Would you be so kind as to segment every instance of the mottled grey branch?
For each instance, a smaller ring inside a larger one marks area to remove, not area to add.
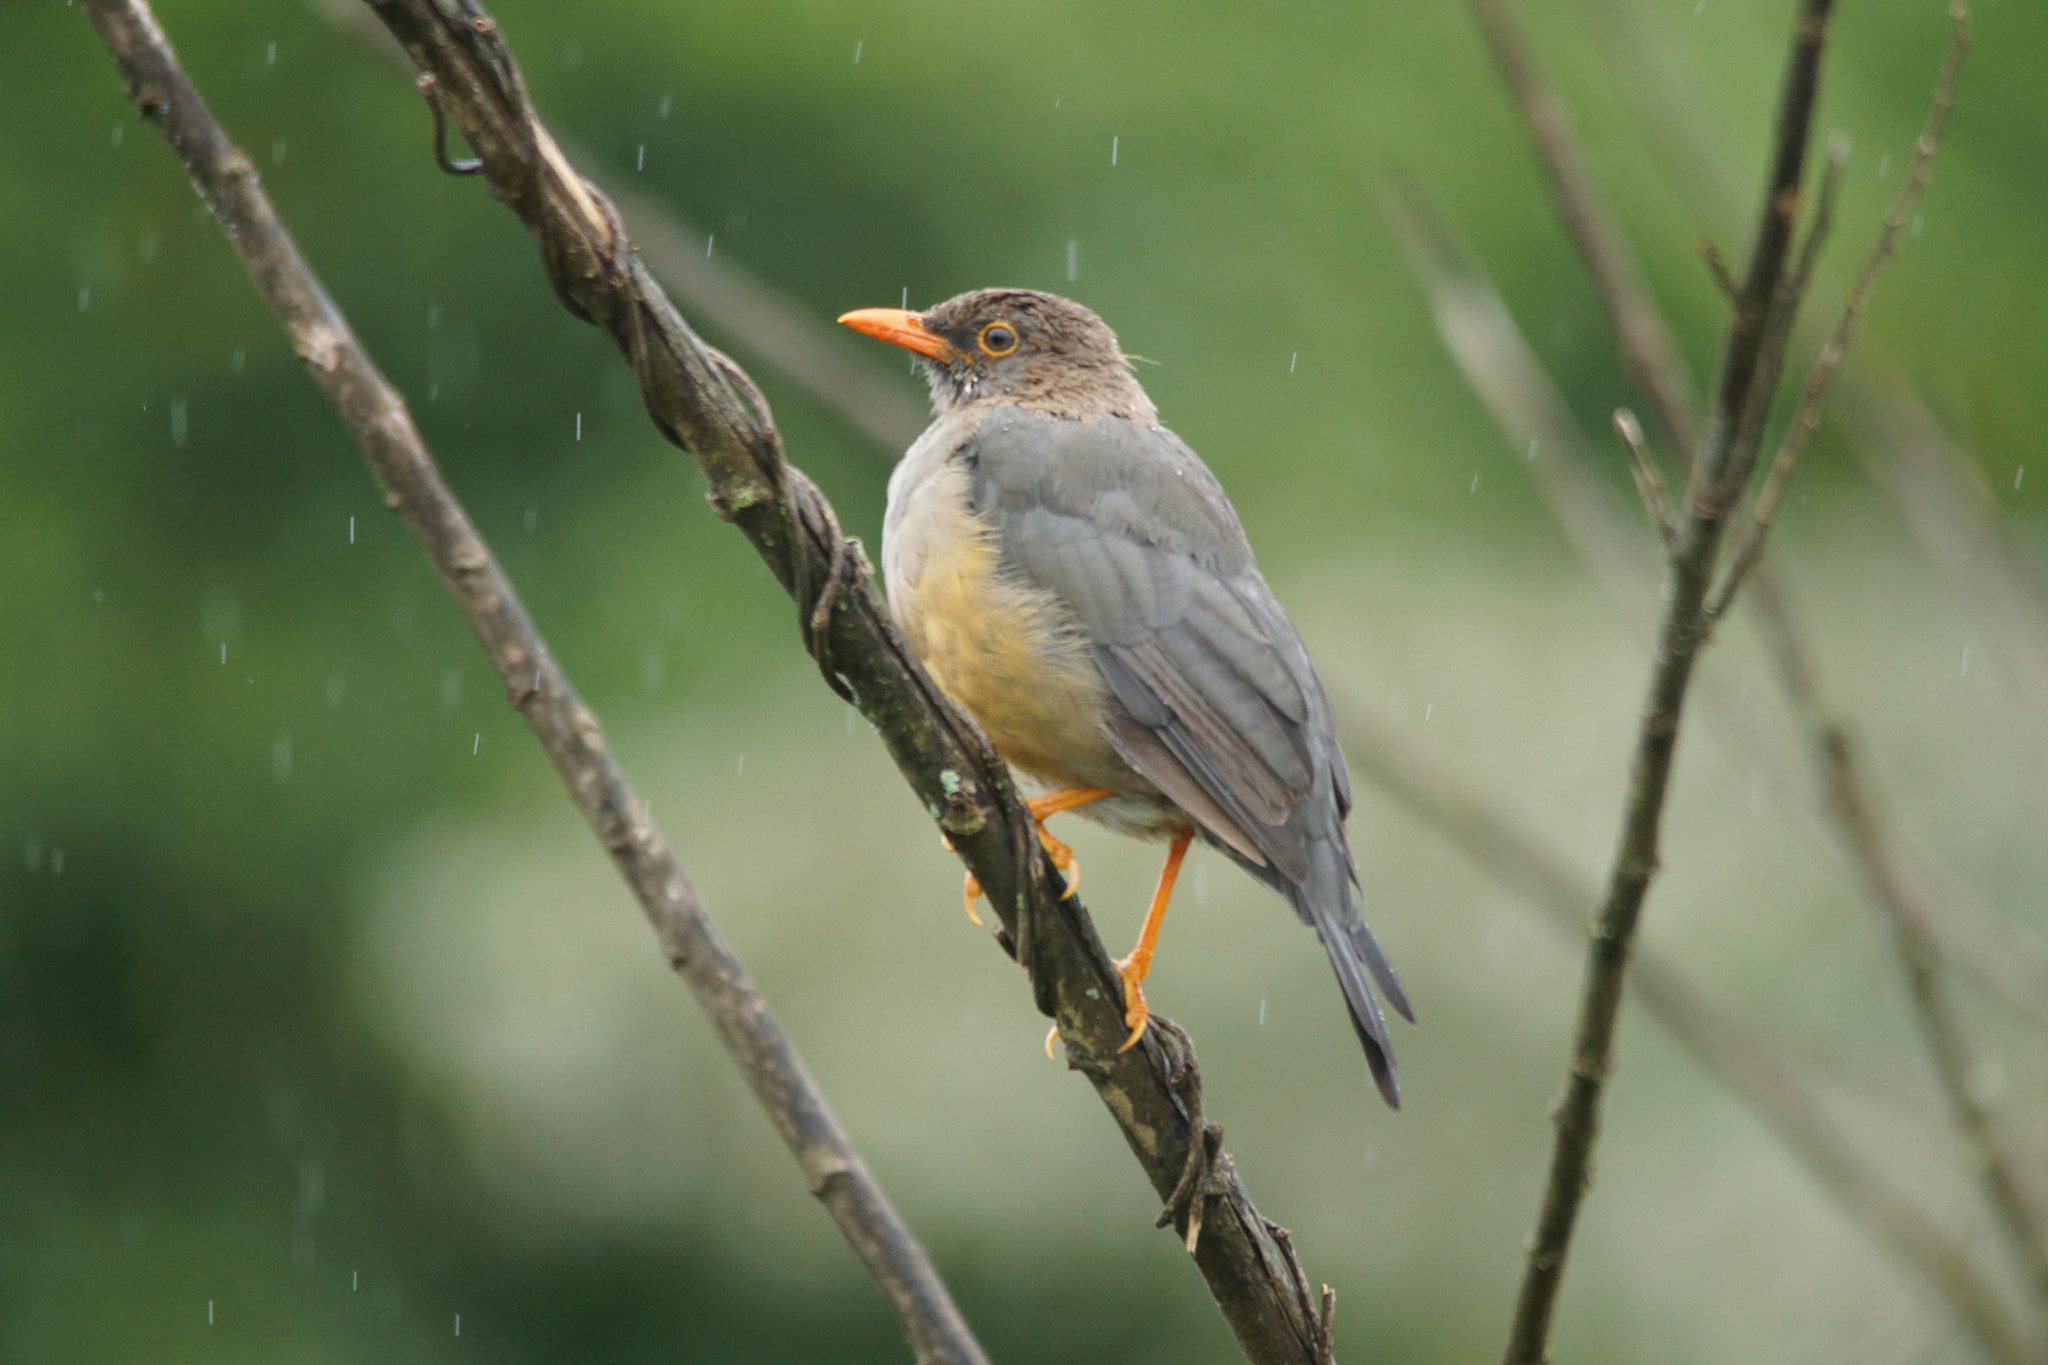
[[[1162,1201],[1170,1198],[1178,1235],[1200,1222],[1194,1259],[1245,1354],[1254,1362],[1313,1362],[1324,1354],[1328,1327],[1320,1303],[1295,1273],[1279,1230],[1254,1208],[1226,1152],[1207,1157],[1206,1125],[1190,1084],[1193,1055],[1176,1029],[1156,1028],[1126,1053],[1118,977],[1078,897],[1064,899],[1004,765],[972,722],[935,688],[895,630],[858,546],[845,539],[823,494],[787,462],[766,405],[743,370],[697,337],[638,258],[610,201],[577,173],[532,108],[494,18],[470,0],[373,0],[374,11],[418,66],[434,114],[451,122],[483,163],[483,182],[533,233],[549,281],[566,309],[606,331],[630,363],[656,428],[691,455],[708,480],[713,509],[739,528],[797,603],[798,629],[832,687],[850,696],[875,727],[912,788],[983,887],[1003,924],[1002,943],[1029,972],[1036,1005],[1057,1020],[1070,1064],[1093,1083]],[[1192,1163],[1201,1178],[1183,1184]]]
[[[883,1290],[921,1362],[984,1365],[986,1360],[928,1259],[865,1166],[792,1047],[702,906],[682,869],[605,746],[599,726],[547,649],[499,565],[439,475],[399,395],[377,369],[279,221],[251,163],[212,119],[142,0],[87,0],[87,8],[143,116],[158,125],[177,152],[316,382],[359,441],[386,501],[419,539],[525,718],[645,911],[672,966],[684,976],[818,1197]]]

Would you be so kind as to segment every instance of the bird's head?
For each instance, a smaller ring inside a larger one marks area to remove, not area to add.
[[[839,322],[917,353],[925,370],[936,412],[941,414],[977,401],[1011,402],[1059,416],[1078,418],[1117,416],[1156,425],[1156,411],[1133,376],[1115,335],[1092,310],[1059,296],[1021,289],[989,289],[962,294],[921,313],[889,308],[861,309],[840,316]]]

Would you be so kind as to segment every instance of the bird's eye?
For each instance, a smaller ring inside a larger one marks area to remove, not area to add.
[[[984,327],[979,334],[979,344],[982,351],[990,357],[999,358],[1009,355],[1018,348],[1019,338],[1014,328],[1004,322],[992,322]]]

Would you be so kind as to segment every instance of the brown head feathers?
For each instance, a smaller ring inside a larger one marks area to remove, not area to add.
[[[1114,416],[1156,426],[1157,411],[1133,375],[1113,331],[1089,308],[1052,294],[1020,289],[987,289],[962,294],[932,307],[920,316],[924,328],[946,341],[946,354],[922,357],[936,412],[943,413],[975,402],[1009,402],[1051,415],[1077,419]]]

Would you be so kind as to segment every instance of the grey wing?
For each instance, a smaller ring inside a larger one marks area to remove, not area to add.
[[[1403,990],[1359,910],[1356,869],[1342,827],[1351,797],[1326,695],[1290,618],[1260,577],[1234,510],[1200,459],[1172,433],[1122,420],[1061,421],[1015,409],[981,427],[971,482],[977,512],[996,526],[1006,565],[1067,603],[1114,697],[1108,728],[1123,757],[1198,820],[1213,843],[1286,898],[1325,943],[1382,1093],[1397,1105],[1391,1047],[1372,983],[1376,981],[1398,1012],[1413,1019]]]

